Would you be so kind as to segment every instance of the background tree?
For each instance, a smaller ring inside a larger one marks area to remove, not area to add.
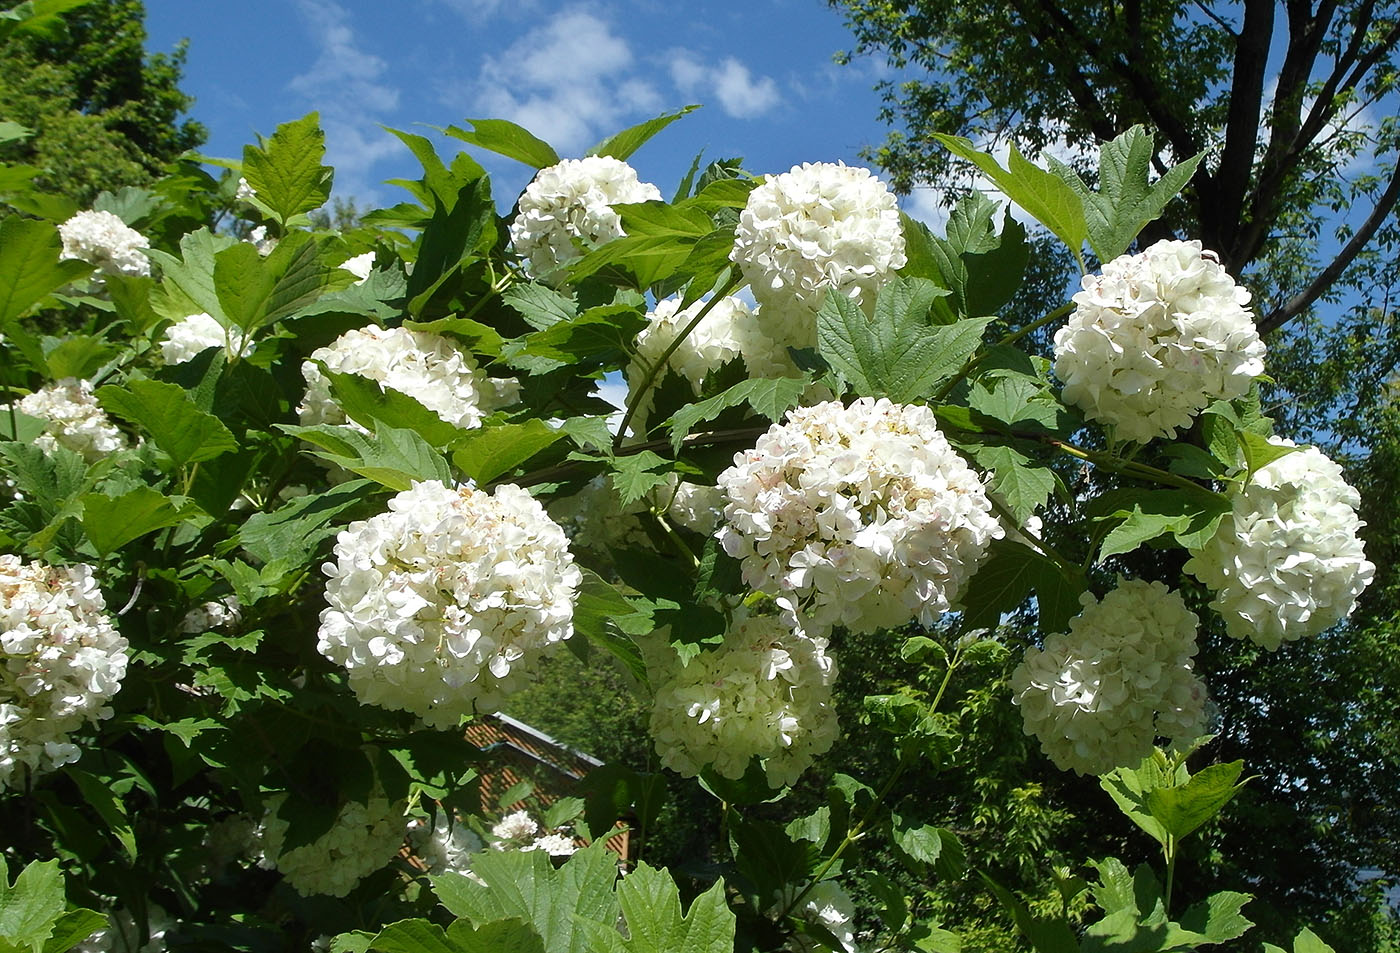
[[[0,118],[29,129],[33,135],[0,144],[0,161],[34,166],[42,170],[35,181],[42,190],[65,195],[86,207],[100,191],[149,183],[175,158],[206,141],[204,126],[182,116],[194,100],[179,89],[185,53],[183,44],[170,53],[146,53],[145,9],[141,0],[95,0],[35,25],[34,20],[6,35],[0,32]]]

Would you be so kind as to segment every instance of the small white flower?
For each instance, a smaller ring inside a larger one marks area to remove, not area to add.
[[[1275,650],[1288,641],[1318,634],[1348,616],[1373,577],[1375,566],[1365,558],[1356,509],[1361,501],[1358,492],[1345,481],[1341,467],[1312,446],[1280,457],[1258,470],[1233,498],[1232,512],[1224,518],[1211,540],[1187,562],[1184,568],[1217,594],[1210,605],[1224,617],[1227,634]],[[1293,446],[1292,442],[1273,437],[1275,444]]]
[[[573,839],[566,834],[557,832],[540,836],[529,845],[521,849],[526,851],[537,850],[542,850],[553,856],[569,856],[576,852],[577,848],[574,843]]]
[[[751,451],[734,455],[734,464],[716,480],[726,499],[723,525],[716,535],[729,554],[741,560],[744,580],[751,587],[787,601],[802,625],[822,632],[837,624],[859,633],[895,627],[915,619],[927,626],[953,606],[993,540],[1003,535],[979,477],[948,444],[928,407],[863,398],[844,408],[837,400],[791,411],[784,424],[772,426]]]
[[[438,811],[435,822],[430,826],[425,820],[415,819],[408,824],[408,842],[429,873],[441,873],[445,871],[464,873],[469,870],[472,855],[484,849],[484,842],[467,824],[453,821],[445,811]]]
[[[237,183],[235,194],[235,201],[250,202],[254,199],[257,194],[245,177],[240,176]]]
[[[333,560],[322,567],[329,578],[318,636],[318,651],[348,671],[350,685],[362,703],[413,712],[435,727],[451,727],[470,712],[495,710],[527,677],[532,661],[573,634],[572,617],[581,573],[568,549],[564,532],[528,492],[513,485],[500,485],[491,494],[465,486],[455,490],[435,481],[424,481],[390,499],[388,512],[352,524],[337,537]]]
[[[568,159],[539,171],[520,198],[518,215],[510,226],[510,237],[516,253],[527,262],[527,272],[553,284],[563,280],[565,267],[584,253],[623,235],[621,219],[611,206],[661,200],[661,192],[652,184],[639,182],[636,172],[624,162],[607,156],[592,156],[581,159]]]
[[[1042,749],[1061,769],[1098,776],[1120,766],[1135,766],[1150,753],[1157,736],[1188,741],[1204,733],[1207,693],[1193,669],[1198,621],[1179,595],[1159,582],[1124,580],[1100,602],[1090,592],[1081,595],[1082,612],[1070,621],[1069,632],[1048,635],[1042,648],[1030,648],[1012,675],[1013,700],[1021,708],[1024,732],[1040,739]]]
[[[373,250],[349,259],[342,263],[339,267],[357,277],[356,285],[362,284],[367,280],[375,265],[376,254]]]
[[[69,735],[114,714],[108,704],[120,688],[128,664],[127,640],[118,634],[107,615],[105,601],[88,565],[53,567],[4,553],[0,558],[0,789],[21,787],[26,776],[48,772],[78,760],[81,750],[69,740]]]
[[[93,265],[102,273],[111,275],[150,276],[150,261],[142,251],[150,246],[147,238],[127,225],[112,212],[89,210],[79,212],[59,226],[62,248],[60,259],[80,259]]]
[[[187,362],[209,348],[223,347],[230,358],[234,357],[243,358],[252,353],[255,345],[240,328],[226,328],[208,313],[200,312],[181,319],[166,329],[160,345],[162,357],[168,365]]]
[[[179,628],[180,632],[189,634],[202,633],[217,629],[236,627],[241,620],[241,605],[236,595],[228,595],[219,600],[206,602],[199,606],[192,608],[183,618]]]
[[[795,303],[814,315],[829,290],[873,305],[871,294],[882,281],[907,263],[896,199],[888,187],[867,169],[829,163],[804,163],[781,175],[770,176],[750,194],[739,221],[730,258],[738,264],[764,309],[785,302]]]
[[[288,823],[276,815],[286,795],[278,795],[269,802],[264,822],[264,845],[269,866],[280,872],[290,886],[303,896],[322,895],[344,897],[365,877],[380,869],[390,861],[403,843],[407,823],[403,813],[404,804],[391,804],[381,793],[373,793],[366,803],[350,801],[341,807],[329,831],[310,843],[283,852]]]
[[[727,778],[742,778],[752,757],[762,758],[769,784],[775,787],[794,783],[815,757],[829,750],[839,735],[831,693],[836,674],[836,660],[826,653],[825,638],[808,638],[792,630],[779,617],[744,617],[735,622],[718,649],[705,649],[682,665],[670,649],[657,648],[652,664],[654,684],[659,684],[652,708],[650,729],[663,765],[691,777],[709,765]]]
[[[840,947],[831,953],[856,953],[856,943],[854,924],[855,909],[853,900],[839,884],[832,880],[824,880],[810,887],[802,898],[802,902],[791,910],[790,915],[825,929],[839,941]],[[827,945],[817,943],[814,938],[799,933],[792,935],[784,948],[792,953],[823,953],[830,949]],[[769,910],[770,916],[776,916],[789,907],[797,887],[791,886],[779,892],[777,900]]]
[[[1064,383],[1063,400],[1083,409],[1087,418],[1111,426],[1119,439],[1141,442],[1172,435],[1214,400],[1242,397],[1263,369],[1264,347],[1247,306],[1250,296],[1200,243],[1163,240],[1138,255],[1124,255],[1104,265],[1102,274],[1083,277],[1083,289],[1073,297],[1077,309],[1055,336],[1055,374]]]
[[[62,446],[79,454],[89,462],[94,462],[128,446],[126,438],[111,422],[95,398],[92,385],[87,381],[74,378],[64,378],[20,399],[16,407],[22,412],[46,422],[45,432],[36,438],[35,445],[48,452],[56,446]]]
[[[308,389],[297,412],[303,425],[348,423],[348,418],[332,396],[329,381],[313,361],[322,361],[330,371],[364,377],[411,396],[447,422],[464,429],[476,428],[485,416],[518,400],[519,382],[514,379],[489,378],[468,354],[457,348],[448,338],[430,332],[370,326],[344,333],[329,346],[317,349],[301,367]]]
[[[538,825],[526,810],[521,810],[512,813],[501,819],[492,829],[492,835],[498,839],[505,846],[519,846],[535,837],[539,830]]]

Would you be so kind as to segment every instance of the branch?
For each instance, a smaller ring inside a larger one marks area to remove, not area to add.
[[[1306,289],[1266,316],[1258,325],[1259,334],[1267,334],[1308,309],[1341,275],[1370,240],[1379,227],[1390,215],[1400,197],[1400,162],[1397,162],[1388,184],[1370,215],[1331,263],[1316,276]]]
[[[1253,166],[1259,128],[1267,63],[1274,29],[1274,0],[1246,0],[1242,27],[1236,45],[1223,151],[1211,181],[1213,196],[1201,205],[1202,241],[1222,255],[1229,270],[1237,271],[1238,263],[1233,241],[1226,243],[1226,236],[1236,237]]]

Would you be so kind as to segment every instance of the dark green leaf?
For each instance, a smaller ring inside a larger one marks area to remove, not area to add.
[[[314,112],[298,120],[279,125],[274,135],[261,146],[247,145],[244,150],[242,172],[261,204],[270,210],[284,225],[294,216],[320,207],[330,199],[334,170],[321,163],[325,153],[324,135],[319,126],[319,115]]]
[[[577,316],[576,301],[539,283],[521,283],[513,285],[502,294],[502,299],[523,317],[526,323],[537,330],[543,330],[562,321],[567,321]]]
[[[448,135],[539,169],[558,164],[561,160],[552,147],[520,126],[507,120],[497,119],[466,119],[473,129],[468,130],[455,126],[448,127],[445,131]]]
[[[323,493],[296,498],[273,512],[252,514],[239,530],[238,540],[244,550],[265,564],[279,561],[291,568],[300,568],[309,560],[322,540],[333,537],[339,530],[333,521],[364,500],[371,485],[368,481],[356,480],[335,486]]]
[[[0,221],[0,329],[4,329],[52,291],[92,271],[92,266],[83,261],[73,260],[59,261],[61,244],[55,225],[10,214]]]
[[[313,453],[318,457],[397,491],[407,490],[416,481],[435,480],[451,486],[451,472],[443,456],[414,431],[378,424],[372,438],[350,427],[278,425],[285,432],[324,449]]]
[[[687,405],[673,415],[668,422],[673,450],[679,451],[685,438],[696,424],[713,419],[726,409],[745,403],[758,413],[775,422],[781,420],[788,410],[799,402],[808,384],[804,378],[778,378],[774,379],[754,379],[741,382],[708,399]]]
[[[233,435],[219,419],[197,408],[183,389],[176,385],[150,380],[133,380],[124,385],[106,385],[96,392],[97,399],[107,411],[143,427],[159,448],[169,454],[178,469],[188,463],[207,461],[239,447]]]
[[[452,460],[457,467],[479,484],[486,484],[522,464],[564,436],[564,432],[551,427],[542,420],[532,419],[519,423],[510,423],[476,429],[462,433],[453,444]]]
[[[104,557],[131,541],[156,530],[175,525],[181,521],[182,514],[165,495],[145,486],[139,486],[116,498],[100,494],[87,494],[82,498],[83,508],[82,522],[86,535],[100,556]]]
[[[628,128],[606,138],[587,151],[586,155],[608,156],[625,161],[644,144],[671,123],[700,107],[696,105],[688,105],[672,113],[667,113]]]

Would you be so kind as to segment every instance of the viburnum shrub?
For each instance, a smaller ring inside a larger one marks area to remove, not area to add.
[[[1357,497],[1334,462],[1273,434],[1255,383],[1267,365],[1244,290],[1197,241],[1129,248],[1199,161],[1146,182],[1141,128],[1105,145],[1098,194],[1068,171],[993,178],[1071,249],[1104,262],[1063,307],[1013,320],[1030,252],[1025,229],[981,194],[961,201],[941,235],[901,213],[889,188],[868,170],[823,162],[756,176],[729,160],[695,168],[667,201],[627,163],[677,112],[621,132],[571,160],[513,123],[482,119],[448,134],[538,170],[522,196],[499,196],[468,152],[441,159],[427,138],[394,132],[424,167],[401,201],[339,231],[312,224],[333,184],[315,115],[283,125],[220,173],[186,162],[149,188],[101,194],[92,210],[20,187],[0,223],[0,477],[0,850],[23,871],[0,870],[0,948],[487,951],[959,950],[919,898],[985,884],[1037,950],[1177,950],[1232,941],[1248,929],[1243,892],[1172,906],[1179,843],[1231,800],[1243,765],[1213,762],[1211,672],[1195,664],[1199,645],[1228,633],[1276,650],[1344,619],[1373,574],[1358,541]],[[934,817],[902,782],[913,765],[955,771],[968,693],[953,673],[1011,653],[1020,657],[1004,700],[1059,768],[1100,776],[1105,795],[1160,844],[1166,879],[1107,857],[1062,878],[1059,909],[1033,908],[991,879],[956,818]],[[465,740],[464,725],[504,708],[558,650],[622,670],[651,708],[653,774],[609,764],[575,797],[483,817],[478,781],[498,756]],[[721,837],[685,872],[618,860],[601,845],[622,818],[645,850],[666,799],[665,770],[709,791]],[[843,657],[854,641],[928,670],[915,682],[862,702],[884,774],[855,779],[823,759],[842,735]],[[1189,553],[1183,561],[1125,558],[1147,544]],[[795,818],[793,785],[828,803]],[[1053,329],[1053,356],[1024,349],[1040,328]],[[606,381],[627,391],[620,412],[597,396]],[[948,147],[993,169],[964,139]]]

